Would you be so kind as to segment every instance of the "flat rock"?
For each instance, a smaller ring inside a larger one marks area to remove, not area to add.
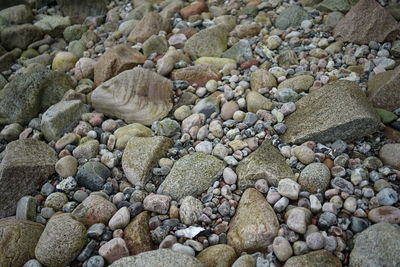
[[[400,99],[400,88],[397,86],[400,82],[400,68],[396,68],[395,70],[386,71],[375,75],[368,82],[368,98],[372,103],[376,107],[377,107],[392,111],[399,107]]]
[[[144,252],[152,250],[153,245],[151,237],[150,229],[149,225],[150,213],[151,212],[145,211],[139,214],[133,218],[124,230],[124,239],[131,255],[135,255]]]
[[[400,255],[398,252],[398,246],[400,238],[400,228],[399,226],[386,223],[379,223],[371,226],[362,232],[356,235],[354,239],[354,247],[350,255],[349,267],[364,266],[400,266]]]
[[[341,260],[329,252],[325,250],[317,250],[319,251],[315,251],[302,255],[298,256],[294,256],[288,259],[284,265],[284,267],[303,267],[301,266],[314,267],[324,266],[329,267],[341,267],[342,265]]]
[[[236,169],[236,172],[238,176],[238,186],[240,190],[245,189],[249,187],[253,187],[256,181],[260,179],[264,179],[268,181],[269,185],[278,186],[279,180],[287,178],[294,178],[293,172],[278,149],[273,146],[270,142],[266,141],[263,144],[247,157],[239,163]]]
[[[352,7],[348,13],[339,22],[333,30],[334,37],[338,40],[360,44],[367,44],[371,41],[381,42],[388,41],[393,41],[400,35],[399,23],[392,17],[390,13],[383,8],[379,3],[374,0],[360,0],[356,5]],[[368,13],[368,17],[364,15]]]
[[[149,70],[141,68],[133,68],[135,69],[125,71],[97,87],[93,92],[91,98],[94,108],[98,111],[103,113],[108,116],[115,117],[122,119],[129,123],[138,122],[146,125],[150,125],[155,121],[163,118],[168,114],[172,107],[172,82],[158,74]]]
[[[4,153],[4,157],[0,165],[0,195],[2,196],[2,200],[0,203],[0,218],[6,217],[14,214],[17,202],[20,198],[31,193],[44,183],[55,171],[55,165],[57,161],[57,156],[54,150],[45,143],[34,139],[27,139],[14,141],[8,144]],[[35,175],[31,176],[33,172]]]
[[[188,82],[189,84],[193,84],[195,83],[199,86],[205,86],[206,83],[210,80],[216,80],[216,81],[221,79],[221,75],[218,71],[218,69],[211,65],[207,64],[199,64],[194,66],[190,66],[185,68],[174,70],[171,75],[172,80],[184,80]]]
[[[379,117],[363,93],[354,83],[347,81],[338,81],[326,85],[304,97],[296,102],[296,111],[285,118],[285,123],[288,129],[282,136],[284,142],[299,144],[311,140],[322,143],[327,142],[332,142],[339,139],[346,140],[352,140],[375,132],[382,127]]]
[[[214,245],[207,248],[202,251],[198,254],[196,258],[201,261],[204,265],[204,266],[227,267],[231,267],[232,265],[235,261],[237,257],[235,250],[230,246],[223,244],[217,244],[219,245]]]
[[[227,237],[227,244],[233,247],[238,255],[244,252],[250,253],[266,251],[268,246],[272,244],[273,240],[278,233],[279,227],[279,223],[275,213],[271,206],[268,203],[263,195],[254,188],[248,188],[243,194],[241,198],[235,215],[230,223],[229,228],[230,228]]]
[[[11,50],[15,48],[26,49],[28,45],[36,41],[40,40],[43,36],[43,32],[37,27],[31,24],[24,24],[20,25],[11,26],[6,28],[1,31],[1,43],[7,50]]]
[[[193,154],[182,157],[174,164],[169,174],[159,188],[159,193],[171,196],[174,200],[179,200],[184,197],[189,195],[195,197],[207,190],[210,185],[217,180],[222,173],[225,163],[213,156],[200,153],[193,153]]]
[[[394,224],[399,224],[400,222],[400,209],[392,206],[380,206],[382,207],[375,208],[370,210],[368,214],[368,219],[372,221],[374,223],[384,222]]]
[[[168,20],[157,13],[153,12],[149,12],[144,16],[132,31],[128,37],[128,41],[133,42],[140,42],[142,43],[148,39],[151,35],[157,35],[161,31],[169,32],[170,28],[170,25]]]
[[[27,261],[35,257],[35,247],[45,227],[41,224],[29,221],[8,218],[0,220],[0,253],[3,257],[0,257],[0,266],[22,266]]]

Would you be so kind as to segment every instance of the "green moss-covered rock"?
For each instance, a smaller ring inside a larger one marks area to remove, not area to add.
[[[114,133],[115,136],[117,140],[116,141],[116,148],[121,150],[125,148],[129,140],[133,137],[149,137],[153,135],[153,132],[147,127],[139,123],[133,123],[128,125],[127,125],[117,129]]]
[[[84,33],[88,30],[88,26],[84,25],[77,24],[75,25],[68,26],[67,29],[66,27],[63,33],[64,39],[68,42],[75,41],[73,40],[78,40],[82,37],[83,33]]]
[[[391,122],[397,119],[398,117],[392,112],[388,111],[384,109],[377,108],[376,110],[378,114],[381,119],[382,122],[386,124]]]
[[[301,267],[305,266],[310,267],[318,267],[322,266],[327,267],[341,267],[342,265],[340,259],[335,256],[329,252],[325,250],[317,250],[319,251],[315,251],[299,256],[295,256],[288,259],[285,264],[284,267]]]
[[[151,250],[152,250],[153,245],[151,237],[150,229],[149,225],[150,213],[151,212],[145,211],[133,218],[124,230],[124,239],[131,255],[134,255]]]

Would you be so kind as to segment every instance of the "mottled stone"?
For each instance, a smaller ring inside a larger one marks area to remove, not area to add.
[[[151,237],[150,229],[149,224],[150,214],[147,210],[139,214],[131,220],[131,221],[124,230],[124,239],[127,245],[129,251],[131,255],[135,255],[144,252],[152,250],[153,245]]]
[[[204,266],[225,267],[229,267],[233,264],[237,257],[235,250],[230,246],[223,244],[219,244],[217,245],[211,246],[202,251],[198,254],[196,258],[204,264]]]
[[[302,266],[315,267],[325,266],[328,267],[341,267],[342,265],[341,260],[329,252],[325,250],[317,250],[319,251],[314,251],[306,254],[289,258],[284,265],[284,267],[304,267]]]

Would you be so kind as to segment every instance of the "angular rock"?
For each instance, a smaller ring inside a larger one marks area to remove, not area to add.
[[[196,258],[201,261],[204,265],[204,266],[227,267],[231,267],[233,263],[234,263],[237,257],[235,250],[230,246],[223,244],[219,244],[217,245],[211,246],[202,251],[198,254]]]
[[[28,45],[36,41],[40,40],[43,36],[43,32],[37,27],[33,25],[29,24],[24,24],[22,25],[18,25],[5,28],[1,32],[1,43],[7,50],[11,50],[15,48],[26,49]]]
[[[318,4],[316,8],[321,11],[326,12],[339,11],[345,13],[349,11],[351,7],[349,1],[347,0],[325,0]]]
[[[125,242],[122,238],[118,237],[112,239],[103,245],[99,248],[99,255],[101,256],[110,264],[124,257],[125,257],[129,256],[129,252]]]
[[[31,193],[44,183],[55,171],[54,167],[57,161],[57,157],[55,151],[45,143],[34,139],[27,139],[14,141],[8,144],[4,153],[4,157],[0,165],[0,195],[2,196],[2,200],[0,203],[0,218],[6,217],[14,214],[17,202],[20,198]],[[35,175],[31,176],[33,172]]]
[[[169,32],[170,28],[169,21],[161,16],[159,13],[149,12],[143,17],[137,25],[132,31],[128,37],[128,41],[135,43],[140,42],[142,43],[148,39],[151,35],[157,35],[161,31]]]
[[[292,6],[288,8],[287,8],[280,14],[276,20],[275,25],[275,27],[279,29],[284,30],[290,27],[295,27],[300,25],[302,21],[307,20],[305,19],[310,19],[310,15],[308,14],[306,10],[299,6]]]
[[[31,196],[24,196],[18,201],[17,206],[15,218],[21,220],[26,220],[35,221],[36,217],[37,202],[35,198]]]
[[[48,222],[39,240],[35,249],[35,256],[41,263],[47,266],[65,266],[72,262],[79,253],[85,244],[87,239],[86,236],[86,227],[78,221],[70,214],[61,214],[52,217]]]
[[[35,257],[35,247],[45,227],[41,224],[29,221],[8,218],[0,220],[0,253],[3,257],[0,257],[0,266],[22,266],[27,261]]]
[[[159,193],[168,195],[177,200],[189,195],[195,197],[203,192],[214,182],[215,182],[222,173],[225,163],[213,156],[202,153],[193,153],[193,154],[182,157],[174,164],[169,174],[159,188]]]
[[[129,70],[138,65],[143,64],[146,59],[146,57],[137,50],[126,45],[118,45],[112,47],[105,52],[98,60],[94,68],[94,81],[97,86],[124,71]]]
[[[294,207],[286,212],[285,215],[285,220],[288,227],[290,229],[296,232],[296,233],[305,234],[312,215],[310,211],[310,210],[307,209],[302,207]]]
[[[307,92],[309,88],[313,85],[314,81],[314,78],[310,75],[300,75],[286,80],[280,83],[278,87],[278,91],[280,89],[289,88],[293,89],[295,92],[299,93],[303,92]]]
[[[123,150],[126,146],[129,140],[133,137],[149,137],[153,135],[153,132],[147,127],[139,123],[134,123],[118,128],[114,133],[114,134],[117,140],[116,141],[116,149]]]
[[[127,178],[133,185],[138,185],[143,186],[149,181],[150,177],[151,170],[161,157],[165,157],[168,149],[173,145],[173,141],[170,138],[162,136],[158,136],[154,137],[137,137],[131,138],[126,147],[122,159],[122,167]]]
[[[278,149],[273,146],[269,141],[265,141],[259,148],[239,163],[236,169],[236,172],[238,176],[238,186],[240,190],[247,189],[245,188],[253,187],[256,181],[260,179],[264,179],[268,181],[269,185],[278,186],[279,180],[287,178],[294,178],[293,172]]]
[[[208,11],[208,7],[206,3],[201,1],[196,1],[191,4],[181,9],[179,12],[183,19],[187,20],[190,16],[198,14],[200,14],[203,12],[204,12]]]
[[[303,255],[297,256],[292,257],[287,260],[284,266],[285,267],[300,267],[304,266],[313,267],[325,266],[328,267],[341,267],[342,265],[341,260],[329,252],[325,250],[317,250],[319,251],[314,251]]]
[[[149,224],[150,214],[147,210],[139,214],[134,218],[131,221],[124,230],[124,239],[131,255],[135,255],[144,252],[152,250],[153,245],[151,237],[150,229]]]
[[[109,169],[102,163],[93,161],[86,162],[82,167],[80,167],[76,175],[76,178],[78,185],[83,186],[90,190],[94,191],[98,191],[102,189],[106,179],[110,177],[111,173]]]
[[[253,55],[252,54],[252,49],[250,44],[248,40],[246,39],[241,39],[235,44],[227,50],[221,55],[221,57],[226,58],[230,58],[234,60],[238,63],[241,64],[247,60],[248,60],[252,59]]]
[[[147,57],[151,55],[152,53],[156,53],[158,55],[166,54],[165,53],[168,49],[168,43],[165,37],[164,36],[152,35],[151,37],[146,40],[143,44],[142,49],[144,56]]]
[[[372,103],[376,107],[377,107],[392,111],[399,107],[400,99],[400,88],[397,86],[400,82],[400,68],[395,68],[397,69],[384,72],[377,74],[371,78],[368,82],[368,98]]]
[[[210,80],[219,80],[221,79],[221,75],[216,68],[210,65],[206,64],[200,64],[198,65],[192,66],[176,70],[172,72],[171,78],[174,80],[184,80],[188,82],[189,84],[193,84],[195,83],[199,86],[205,86],[206,83]]]
[[[356,5],[351,8],[344,18],[340,20],[333,31],[334,36],[337,40],[359,44],[369,44],[370,41],[382,42],[387,41],[393,41],[399,36],[400,32],[398,22],[392,17],[390,13],[383,8],[379,3],[374,0],[360,0]],[[368,13],[368,17],[364,15]]]
[[[398,245],[400,238],[400,228],[399,226],[386,223],[379,223],[371,226],[362,232],[356,235],[354,239],[354,247],[350,255],[349,266],[353,267],[360,266],[400,266],[400,255],[398,252]]]
[[[254,188],[248,188],[243,194],[241,198],[235,215],[230,223],[229,230],[227,237],[227,244],[231,246],[235,249],[236,253],[240,255],[243,252],[252,253],[260,251],[261,252],[267,250],[268,246],[272,244],[273,240],[278,233],[279,227],[279,223],[275,213],[271,206],[268,203],[263,195]]]
[[[129,123],[138,122],[146,125],[150,125],[155,121],[163,118],[168,114],[172,107],[172,82],[158,74],[149,70],[141,68],[136,68],[123,72],[99,86],[93,92],[91,98],[92,104],[96,110],[103,113],[108,116],[115,117],[122,119]]]
[[[328,84],[304,97],[296,102],[296,111],[285,118],[285,123],[288,129],[282,136],[284,142],[297,144],[311,140],[322,143],[327,142],[332,142],[339,139],[346,140],[351,140],[373,133],[382,127],[379,117],[363,93],[353,82],[345,81],[339,81]]]
[[[162,58],[157,61],[157,67],[156,65],[157,71],[158,73],[164,76],[168,75],[174,68],[175,64],[176,63],[182,60],[186,62],[190,62],[189,58],[185,55],[180,50],[172,49],[170,48]]]
[[[94,0],[96,1],[90,0],[57,0],[57,4],[59,5],[62,12],[65,16],[69,16],[74,22],[78,23],[82,23],[87,17],[92,16],[104,16],[107,12],[107,6],[108,0]]]

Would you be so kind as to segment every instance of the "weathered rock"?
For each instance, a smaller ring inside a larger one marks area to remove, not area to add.
[[[40,17],[42,18],[33,25],[37,27],[43,32],[50,35],[54,37],[58,37],[62,36],[62,34],[65,28],[71,25],[71,22],[69,17],[65,17],[57,15],[49,16],[45,15],[47,16]]]
[[[172,146],[173,142],[170,138],[160,136],[154,137],[139,137],[131,138],[126,147],[122,159],[122,167],[127,178],[133,185],[137,185],[144,186],[148,181],[150,177],[149,176],[151,170],[160,158],[165,157],[168,149]]]
[[[95,0],[97,1],[89,0],[57,0],[58,5],[59,5],[64,16],[69,16],[74,22],[81,23],[85,20],[86,17],[93,16],[104,16],[107,11],[107,0]]]
[[[223,53],[221,56],[225,58],[230,58],[234,60],[238,63],[240,64],[253,58],[251,46],[248,40],[246,39],[241,39],[235,44]]]
[[[56,70],[60,72],[66,72],[71,70],[75,65],[78,60],[78,59],[73,53],[69,52],[58,52],[55,56],[52,63],[52,70]]]
[[[259,93],[255,91],[250,91],[246,96],[247,111],[255,113],[259,110],[272,110],[273,106],[272,101],[269,99],[263,96]]]
[[[145,197],[143,201],[143,208],[154,213],[163,214],[167,214],[168,212],[171,200],[171,197],[166,195],[156,194],[152,193]]]
[[[9,52],[0,56],[0,71],[5,71],[11,68],[11,66],[15,63],[16,59],[16,57],[13,52]],[[1,86],[0,88],[4,87],[5,86]]]
[[[311,163],[304,168],[301,173],[299,179],[299,183],[302,187],[304,189],[312,193],[323,192],[329,187],[331,175],[329,168],[325,164],[321,163]]]
[[[251,87],[252,90],[257,91],[262,88],[266,88],[271,89],[277,86],[277,83],[276,79],[273,74],[268,71],[264,69],[257,69],[257,70],[251,73],[250,81]]]
[[[119,260],[121,258],[129,256],[129,252],[125,242],[122,238],[118,237],[112,239],[103,245],[99,248],[99,255],[103,257],[107,262],[107,263],[111,264],[115,261]]]
[[[235,250],[230,246],[223,244],[219,244],[217,245],[211,246],[202,251],[198,254],[196,258],[201,261],[204,265],[205,266],[226,267],[230,267],[235,261],[237,257]]]
[[[190,62],[189,58],[185,55],[180,50],[172,49],[170,48],[167,52],[162,58],[157,61],[157,67],[156,65],[157,71],[158,73],[164,76],[167,75],[173,70],[176,63],[182,60],[186,62]]]
[[[187,197],[183,198],[182,203],[179,210],[179,214],[181,222],[189,226],[197,223],[200,217],[203,213],[203,206],[201,201],[191,196],[185,196]]]
[[[87,142],[82,143],[75,148],[72,153],[75,158],[79,159],[83,159],[88,160],[96,157],[99,151],[99,142],[96,140],[92,140],[94,139],[90,140],[85,141]]]
[[[225,66],[229,64],[229,65],[236,66],[236,61],[232,59],[227,58],[211,57],[200,57],[195,62],[194,61],[195,65],[203,64],[207,64],[212,66],[216,69],[218,70],[222,70]]]
[[[47,224],[45,229],[39,240],[35,249],[35,256],[41,263],[47,266],[66,266],[77,256],[85,244],[86,242],[86,229],[84,225],[79,222],[70,214],[61,214],[52,217]]]
[[[131,221],[124,230],[124,239],[131,255],[135,255],[144,252],[152,250],[153,245],[151,237],[150,229],[149,224],[150,214],[148,211],[144,211],[131,220]]]
[[[94,70],[94,80],[95,84],[99,85],[105,81],[113,77],[126,70],[130,70],[131,69],[139,64],[143,64],[146,59],[146,57],[137,50],[126,45],[118,45],[112,47],[105,52],[99,59],[96,64]]]
[[[292,27],[299,26],[303,20],[309,19],[310,17],[306,10],[299,6],[291,6],[283,11],[277,18],[275,23],[275,27],[279,29],[284,30],[290,27]]]
[[[46,70],[42,70],[37,72],[29,73],[18,75],[0,91],[0,124],[9,124],[15,122],[22,124],[26,124],[33,118],[37,116],[39,112],[43,112],[52,105],[60,101],[66,91],[74,87],[71,78],[67,75],[54,71]]]
[[[28,45],[36,41],[40,40],[43,36],[43,32],[37,27],[33,25],[29,24],[24,24],[22,25],[18,25],[5,28],[1,32],[1,43],[7,50],[11,50],[15,48],[26,49]]]
[[[300,75],[286,80],[279,84],[278,89],[289,88],[293,89],[295,92],[299,93],[303,92],[307,92],[310,87],[312,86],[314,82],[314,78],[310,75]]]
[[[8,21],[13,24],[18,24],[31,23],[33,19],[33,14],[31,9],[26,5],[16,5],[11,7],[4,9],[0,11],[0,17],[4,18]]]
[[[392,111],[398,108],[400,100],[400,90],[398,86],[400,79],[400,68],[396,68],[396,69],[377,74],[371,78],[368,82],[368,99],[372,102],[375,107],[377,107]]]
[[[253,253],[259,251],[267,251],[268,246],[272,244],[273,240],[278,233],[279,227],[279,223],[275,213],[262,194],[253,188],[248,188],[243,194],[241,198],[235,215],[230,223],[230,229],[227,236],[227,243],[234,248],[237,254],[241,254],[242,252]]]
[[[383,163],[384,164],[388,166],[392,167],[396,169],[400,169],[400,144],[396,143],[394,144],[387,144],[383,145],[379,152],[379,156]]]
[[[322,266],[333,267],[341,267],[342,265],[341,260],[329,252],[325,250],[317,250],[319,251],[314,251],[303,255],[297,256],[292,257],[287,260],[284,266],[285,267],[299,267],[303,266],[316,267]]]
[[[144,56],[147,57],[154,53],[158,55],[165,54],[165,53],[168,49],[168,43],[165,37],[164,36],[152,35],[151,37],[146,40],[143,44],[142,49]]]
[[[57,161],[57,157],[55,151],[45,143],[34,139],[27,139],[14,141],[8,144],[4,153],[4,157],[0,165],[0,195],[2,196],[2,200],[0,203],[0,218],[6,217],[14,214],[17,202],[23,196],[31,193],[45,182],[55,171],[54,167]],[[31,176],[33,172],[35,175]]]
[[[91,98],[94,108],[98,111],[112,117],[116,117],[124,120],[130,123],[135,122],[139,122],[146,125],[150,125],[155,121],[163,118],[168,114],[172,107],[172,82],[158,74],[149,70],[140,68],[134,68],[134,69],[123,72],[99,86],[93,92]]]
[[[265,141],[256,151],[252,153],[246,158],[240,162],[236,169],[236,172],[238,176],[238,187],[242,190],[254,186],[255,182],[259,179],[263,179],[267,180],[269,184],[274,186],[278,186],[279,180],[286,178],[294,178],[293,173],[291,169],[287,164],[284,157],[281,154],[278,149],[273,146],[269,141]]]
[[[22,266],[27,261],[35,257],[35,247],[44,229],[44,226],[38,223],[22,220],[8,218],[0,220],[0,254],[2,255],[0,258],[0,266]]]
[[[374,132],[382,127],[378,116],[362,92],[354,83],[347,81],[339,81],[328,84],[304,97],[296,102],[296,111],[284,119],[288,129],[282,136],[284,143],[294,143],[298,144],[310,140],[323,143],[333,141],[340,139],[345,140],[351,140]]]
[[[171,196],[174,200],[179,200],[184,197],[189,195],[195,197],[207,189],[222,173],[225,163],[213,156],[202,153],[193,153],[193,154],[184,156],[177,161],[164,181],[159,188],[159,193]]]
[[[187,20],[190,16],[198,14],[200,14],[203,12],[204,12],[208,11],[208,7],[206,3],[201,1],[196,1],[191,4],[181,9],[179,12],[183,19]]]
[[[135,256],[126,257],[119,260],[110,265],[110,267],[124,267],[128,266],[135,267],[154,267],[163,266],[186,267],[190,266],[193,267],[203,267],[203,265],[200,261],[193,257],[183,253],[174,251],[170,249],[159,249],[142,253]]]
[[[219,57],[227,48],[228,34],[224,26],[220,25],[216,25],[205,29],[195,34],[187,40],[184,47],[184,51],[195,58],[202,57]]]
[[[80,167],[76,175],[76,178],[78,185],[83,186],[90,190],[94,191],[98,191],[102,189],[106,179],[110,177],[111,173],[109,169],[103,164],[99,162],[90,161],[86,163],[81,167]]]
[[[367,44],[371,41],[383,42],[386,41],[394,41],[400,35],[400,30],[397,21],[392,17],[390,13],[386,10],[374,0],[360,0],[355,6],[354,5],[342,20],[338,23],[333,31],[335,38],[342,41],[360,44]],[[364,14],[370,14],[367,16]]]
[[[400,255],[398,252],[398,245],[400,237],[400,228],[399,226],[386,223],[379,223],[369,227],[365,230],[354,237],[354,247],[350,255],[350,259],[349,266],[353,267],[360,266],[396,266],[400,265]]]
[[[171,78],[174,80],[184,80],[188,82],[189,84],[193,84],[195,83],[199,86],[203,86],[210,80],[220,80],[221,76],[222,75],[218,73],[218,69],[210,65],[206,64],[200,64],[198,65],[192,66],[176,70],[172,72]]]
[[[301,207],[294,207],[286,212],[285,215],[285,221],[289,229],[290,229],[296,232],[296,233],[305,234],[312,215],[311,211],[305,208]]]
[[[126,146],[129,140],[133,137],[149,137],[153,135],[153,132],[147,127],[139,123],[134,123],[118,128],[114,133],[114,134],[117,140],[116,141],[116,148],[120,150],[125,149]]]
[[[149,12],[143,17],[137,25],[132,31],[128,37],[128,41],[133,42],[140,42],[142,43],[148,39],[151,35],[157,35],[161,31],[169,32],[170,28],[169,21],[161,16],[159,13]]]
[[[252,256],[248,254],[245,254],[241,256],[233,263],[232,267],[252,267],[256,266],[256,261],[253,256]]]
[[[326,12],[339,11],[345,13],[349,11],[351,7],[349,1],[347,0],[325,0],[318,4],[316,8],[321,11]]]

